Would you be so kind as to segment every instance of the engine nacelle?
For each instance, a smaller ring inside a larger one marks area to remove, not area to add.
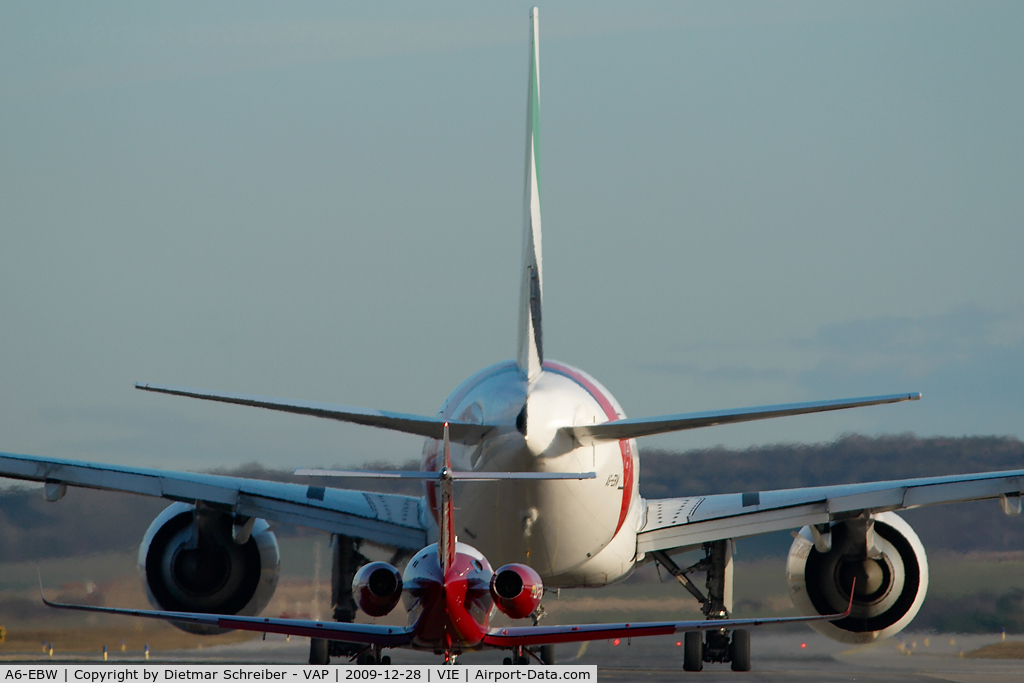
[[[366,564],[359,569],[353,578],[352,585],[352,591],[353,597],[359,608],[368,615],[374,617],[385,616],[395,607],[402,595],[403,583],[401,575],[395,567],[385,562],[376,561]]]
[[[873,514],[870,519],[862,517],[833,523],[826,532],[804,527],[791,546],[787,563],[787,576],[794,605],[801,614],[824,614],[845,612],[850,598],[850,586],[856,578],[851,616],[832,622],[811,622],[809,626],[831,639],[848,643],[864,643],[891,636],[906,627],[919,611],[928,588],[928,565],[924,548],[915,532],[902,518],[891,512]]]
[[[492,577],[490,584],[490,591],[495,604],[501,612],[513,619],[525,618],[534,612],[539,605],[543,595],[543,585],[539,574],[529,566],[522,564],[508,564],[499,568]]]
[[[279,575],[280,555],[276,539],[265,520],[253,519],[234,527],[235,519],[229,514],[177,502],[165,509],[148,528],[139,550],[138,562],[150,603],[159,610],[246,615],[256,615],[265,608],[276,590]],[[180,628],[189,632],[207,635],[225,632],[226,629],[174,623]]]

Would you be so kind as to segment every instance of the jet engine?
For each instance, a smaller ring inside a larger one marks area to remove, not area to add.
[[[385,562],[376,561],[366,564],[359,569],[353,578],[352,585],[352,594],[359,608],[368,615],[374,617],[386,616],[396,605],[402,595],[403,581],[400,573],[395,567]]]
[[[850,588],[856,579],[851,616],[832,622],[811,622],[810,626],[831,639],[848,643],[865,643],[893,635],[906,627],[918,612],[926,595],[928,583],[928,567],[926,554],[918,536],[904,520],[891,511],[802,529],[792,543],[787,562],[787,576],[794,605],[803,614],[824,614],[845,612],[850,600]]]
[[[152,523],[145,534],[139,552],[138,563],[143,576],[148,599],[154,607],[163,610],[226,614],[255,615],[264,609],[274,594],[278,581],[280,557],[277,542],[266,521],[256,518],[239,519],[228,513],[178,502],[165,509]],[[190,632],[206,635],[225,632],[226,629],[174,623],[178,627]]]
[[[496,605],[501,612],[514,619],[524,618],[533,613],[541,602],[543,591],[542,581],[538,573],[529,566],[522,564],[509,564],[501,567],[494,573],[490,585],[490,591]]]

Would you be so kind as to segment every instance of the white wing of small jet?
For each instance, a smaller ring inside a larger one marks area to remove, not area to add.
[[[698,546],[705,542],[730,538],[739,538],[855,517],[861,514],[900,510],[938,504],[997,498],[1001,496],[1019,496],[1024,490],[1024,469],[975,474],[944,476],[842,485],[650,500],[645,500],[645,517],[637,539],[638,553]]]

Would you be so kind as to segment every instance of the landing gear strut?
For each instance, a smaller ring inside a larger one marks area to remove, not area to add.
[[[526,649],[520,646],[514,648],[511,657],[504,658],[503,665],[525,665],[529,663],[530,659]]]
[[[356,658],[356,664],[361,665],[390,665],[391,659],[389,656],[381,654],[382,650],[380,646],[365,647],[365,651]],[[454,655],[451,660],[454,661]]]
[[[503,663],[506,665],[526,665],[531,662],[531,658],[537,662],[546,665],[552,665],[556,663],[555,654],[555,646],[552,644],[532,648],[518,647],[513,649],[511,657],[504,658]]]
[[[331,601],[334,621],[348,623],[353,621],[357,612],[357,607],[352,595],[351,582],[357,570],[369,560],[358,551],[363,540],[335,534],[331,541],[332,561]],[[328,664],[331,656],[350,658],[360,653],[365,646],[358,644],[311,638],[309,664]]]
[[[352,580],[358,569],[369,561],[360,551],[362,539],[335,534],[331,541],[332,559],[331,592],[332,618],[335,622],[351,623],[355,618],[358,609],[352,594]],[[309,664],[328,664],[331,657],[355,658],[357,664],[390,664],[390,657],[381,655],[380,648],[367,649],[365,645],[340,641],[310,638]],[[398,550],[391,559],[391,564],[395,565],[405,557],[404,551]]]
[[[670,573],[689,592],[702,604],[702,610],[708,620],[727,619],[732,611],[733,587],[732,540],[726,539],[703,544],[705,557],[685,570],[680,568],[663,550],[652,553],[654,559]],[[731,630],[723,628],[706,631],[704,636],[698,631],[684,633],[684,671],[701,671],[705,662],[729,662],[733,671],[750,671],[749,631],[741,629]],[[688,574],[697,571],[706,572],[706,596],[690,579]]]
[[[310,638],[310,645],[309,663],[315,665],[323,665],[328,664],[330,660],[329,653],[329,640],[318,638]]]

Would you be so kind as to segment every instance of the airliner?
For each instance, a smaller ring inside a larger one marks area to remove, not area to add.
[[[1006,514],[1020,514],[1023,470],[768,491],[646,499],[639,494],[638,438],[667,432],[917,400],[919,392],[628,419],[616,399],[588,373],[547,356],[543,337],[538,9],[531,10],[517,355],[470,376],[446,398],[436,416],[402,413],[140,382],[142,391],[282,411],[424,436],[421,473],[302,471],[322,476],[423,478],[423,497],[0,453],[0,477],[42,482],[47,501],[59,501],[70,485],[168,498],[170,506],[153,521],[138,550],[145,588],[154,610],[124,610],[135,615],[168,619],[199,634],[234,627],[311,636],[310,662],[326,662],[332,655],[382,663],[382,649],[399,646],[433,650],[450,660],[464,651],[486,647],[510,650],[516,663],[536,654],[534,646],[584,639],[583,634],[616,632],[596,625],[576,625],[574,632],[516,631],[516,629],[557,629],[540,625],[544,588],[600,587],[624,578],[643,563],[658,563],[702,606],[704,622],[672,622],[672,629],[685,631],[683,669],[700,670],[706,662],[731,663],[736,670],[750,669],[748,622],[732,619],[733,540],[781,530],[795,530],[785,572],[794,605],[811,627],[840,642],[863,643],[893,635],[912,621],[927,594],[927,554],[914,530],[895,511],[957,501],[997,499]],[[258,617],[277,588],[280,555],[270,524],[298,524],[333,534],[333,622],[310,624]],[[443,608],[427,631],[417,631],[425,603],[420,588],[427,579],[446,587],[446,574],[455,564],[473,576],[473,600],[450,608],[473,613],[477,625],[463,632]],[[401,598],[407,603],[411,626],[399,632],[353,623],[358,608],[370,616],[387,614]],[[531,618],[533,626],[508,628],[519,640],[500,637],[482,625],[495,609],[516,618]],[[458,518],[444,512],[452,481],[460,481]],[[681,568],[672,557],[703,550],[702,560]],[[388,562],[368,562],[371,548],[386,550]],[[545,646],[539,658],[551,663],[554,653]]]
[[[530,565],[514,563],[493,570],[486,557],[473,547],[456,541],[453,483],[456,478],[471,481],[554,480],[591,479],[596,473],[478,472],[455,471],[452,467],[449,425],[444,423],[443,456],[437,459],[437,469],[423,476],[405,475],[437,482],[438,541],[422,549],[411,558],[403,575],[389,562],[371,562],[361,567],[352,580],[352,590],[362,611],[372,618],[387,615],[403,597],[410,622],[405,628],[376,624],[328,623],[294,619],[155,610],[141,610],[60,603],[47,600],[39,577],[43,603],[55,608],[166,620],[186,628],[225,630],[235,629],[311,637],[311,663],[329,662],[328,642],[355,644],[354,659],[361,664],[391,664],[390,655],[381,654],[387,648],[405,647],[443,654],[445,664],[454,664],[457,656],[466,651],[488,649],[509,650],[504,664],[530,664],[529,654],[542,664],[547,663],[528,646],[551,647],[553,643],[580,642],[611,638],[668,635],[683,631],[690,641],[703,630],[721,632],[734,627],[731,651],[734,670],[749,670],[749,634],[743,626],[836,620],[850,616],[857,577],[851,577],[847,609],[839,614],[767,618],[538,626],[498,627],[491,627],[489,621],[496,610],[515,620],[535,615],[543,597],[543,580]],[[333,476],[356,476],[350,472],[311,470],[305,473]],[[395,476],[394,472],[375,474],[382,477]],[[316,657],[318,645],[324,656]]]

